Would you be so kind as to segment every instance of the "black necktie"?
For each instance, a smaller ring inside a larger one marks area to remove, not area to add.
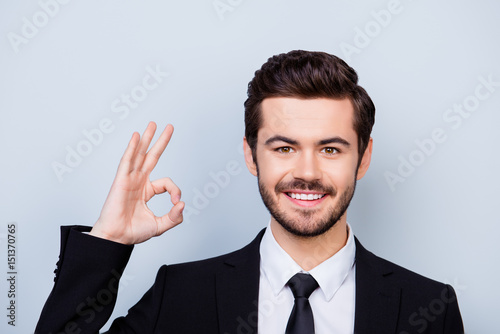
[[[314,278],[308,274],[298,273],[289,280],[287,284],[292,291],[295,299],[294,305],[286,329],[286,334],[314,334],[314,323],[312,311],[308,298],[318,286],[318,284]]]

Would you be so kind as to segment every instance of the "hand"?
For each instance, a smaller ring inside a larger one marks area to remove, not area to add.
[[[137,132],[134,133],[120,162],[116,176],[102,210],[99,218],[90,232],[91,235],[126,244],[137,244],[159,235],[182,222],[182,214],[185,204],[180,201],[181,191],[170,178],[164,178],[151,182],[149,176],[169,142],[173,132],[173,126],[168,124],[155,144],[147,151],[156,130],[155,122],[150,122],[141,138]],[[169,212],[162,217],[158,217],[148,208],[147,203],[153,196],[164,192],[169,192],[173,206]]]

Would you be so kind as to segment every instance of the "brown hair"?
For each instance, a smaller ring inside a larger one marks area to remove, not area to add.
[[[262,122],[261,109],[261,103],[265,98],[274,97],[294,97],[308,99],[315,98],[350,99],[354,108],[354,129],[358,136],[358,152],[360,161],[368,144],[375,119],[375,106],[365,90],[357,84],[358,80],[357,73],[341,59],[333,55],[322,52],[314,52],[299,50],[273,56],[256,71],[254,77],[248,84],[247,99],[244,104],[245,110],[245,136],[252,151],[254,161],[256,161],[256,152],[257,134]]]

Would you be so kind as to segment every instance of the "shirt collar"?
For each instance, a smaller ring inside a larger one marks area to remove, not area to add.
[[[276,296],[284,289],[289,279],[296,273],[304,271],[281,247],[277,242],[274,237],[269,223],[261,242],[260,247],[260,252],[261,260],[260,265],[261,271],[265,276],[269,283],[273,292]],[[355,258],[355,245],[354,238],[351,227],[348,223],[348,236],[346,245],[335,254],[311,270],[309,272],[317,281],[324,296],[327,301],[331,300],[344,281],[354,264]]]

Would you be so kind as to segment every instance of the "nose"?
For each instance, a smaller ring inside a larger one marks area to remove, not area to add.
[[[295,167],[292,174],[293,174],[294,178],[301,179],[305,181],[310,181],[317,180],[321,179],[322,173],[320,168],[320,164],[318,159],[313,152],[307,152],[303,151],[301,155],[297,157]]]

